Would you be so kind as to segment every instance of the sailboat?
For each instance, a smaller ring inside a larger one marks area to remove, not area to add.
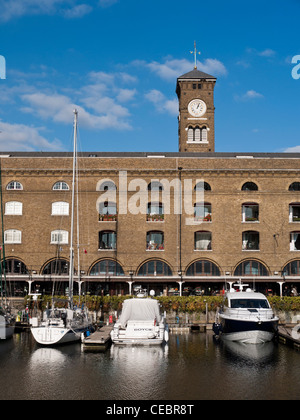
[[[13,336],[15,328],[15,319],[11,313],[11,309],[7,302],[7,294],[6,275],[5,254],[4,231],[3,212],[2,181],[2,177],[1,158],[0,160],[0,197],[1,201],[0,205],[1,215],[2,239],[2,246],[0,249],[0,287],[1,291],[0,306],[0,340],[5,340],[10,338]],[[1,263],[1,250],[3,258]],[[3,277],[4,279],[4,286],[3,283]]]
[[[81,335],[85,333],[92,328],[92,323],[89,321],[87,311],[83,309],[74,307],[73,299],[74,267],[74,219],[75,197],[75,190],[77,167],[77,137],[78,111],[74,110],[75,117],[74,120],[74,140],[73,163],[72,198],[71,224],[70,247],[69,283],[69,299],[68,308],[55,308],[53,301],[51,309],[46,309],[43,314],[43,318],[40,322],[36,317],[31,320],[31,332],[34,338],[37,343],[46,346],[50,346],[67,343],[81,341]],[[77,234],[78,232],[78,217],[77,219]],[[78,213],[78,204],[77,211]]]

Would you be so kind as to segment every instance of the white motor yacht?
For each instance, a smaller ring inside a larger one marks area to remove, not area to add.
[[[111,332],[111,339],[114,344],[139,345],[160,345],[167,342],[169,338],[168,327],[165,321],[165,316],[160,315],[159,305],[158,301],[154,299],[140,297],[142,298],[136,298],[128,299],[124,301],[121,315],[115,324],[113,329]]]
[[[278,324],[279,318],[274,313],[266,296],[260,293],[248,289],[245,291],[231,291],[226,294],[223,304],[218,312],[216,321],[213,327],[215,335],[227,340],[252,344],[264,343],[272,340],[277,333],[278,329]]]

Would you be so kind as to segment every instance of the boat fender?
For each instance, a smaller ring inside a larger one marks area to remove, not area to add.
[[[169,340],[169,331],[167,330],[165,330],[164,334],[164,338],[167,343]]]
[[[292,338],[296,340],[300,340],[300,324],[297,325],[292,329],[291,334]]]

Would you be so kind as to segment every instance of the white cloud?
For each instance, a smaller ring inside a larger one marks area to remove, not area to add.
[[[184,59],[168,59],[163,63],[155,62],[147,63],[140,61],[136,61],[135,64],[146,65],[152,72],[156,73],[161,79],[173,81],[176,80],[179,76],[190,71],[192,71],[193,67],[191,61]],[[202,62],[198,62],[197,69],[214,76],[227,75],[227,70],[223,63],[216,59],[208,58]]]
[[[117,0],[99,0],[99,5],[104,8],[109,7],[117,3],[119,1]]]
[[[62,150],[62,146],[61,142],[57,139],[55,139],[51,142],[44,137],[40,135],[39,131],[44,130],[44,128],[31,127],[21,124],[13,124],[7,123],[0,121],[0,151],[33,151],[35,150],[52,151]]]
[[[284,150],[285,153],[300,153],[300,146],[293,146],[295,147],[291,147]]]
[[[259,93],[254,90],[248,90],[245,94],[241,95],[235,95],[235,100],[238,101],[247,101],[256,99],[260,99],[264,97],[263,95]]]
[[[58,14],[70,18],[76,18],[81,17],[92,11],[93,7],[86,3],[77,4],[78,0],[0,0],[0,11],[1,9],[0,21],[6,21],[28,15],[51,15]]]
[[[163,94],[163,93],[157,90],[153,89],[145,95],[146,99],[152,103],[159,112],[166,112],[170,114],[171,115],[178,115],[178,101],[174,99],[175,100],[168,100]]]

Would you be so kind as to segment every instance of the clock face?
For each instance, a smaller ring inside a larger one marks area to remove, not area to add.
[[[207,108],[205,102],[199,99],[195,99],[191,101],[188,106],[188,111],[192,116],[196,117],[200,117],[204,115],[206,111]]]

